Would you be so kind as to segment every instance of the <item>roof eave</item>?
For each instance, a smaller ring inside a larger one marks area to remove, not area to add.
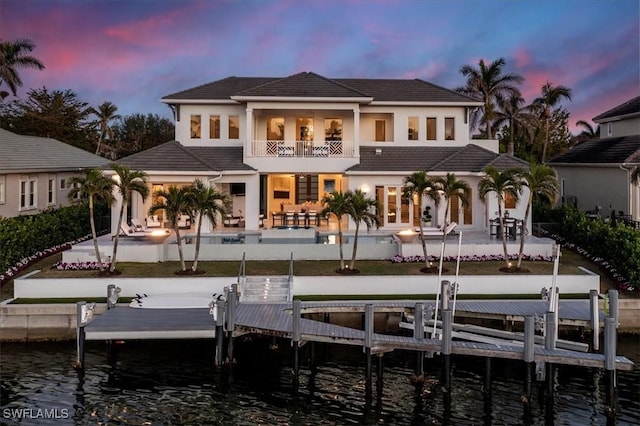
[[[236,105],[239,103],[233,100],[227,99],[173,99],[161,98],[160,102],[168,104],[231,104]]]
[[[468,101],[454,102],[449,101],[447,102],[443,102],[407,101],[373,101],[370,105],[374,106],[378,105],[383,106],[454,106],[458,107],[475,106],[481,106],[484,104],[481,102],[466,102]]]
[[[636,117],[640,117],[640,112],[634,112],[634,113],[619,115],[609,117],[605,117],[599,118],[597,117],[593,118],[593,121],[598,124],[606,123],[608,122],[619,121],[627,119],[635,118]]]

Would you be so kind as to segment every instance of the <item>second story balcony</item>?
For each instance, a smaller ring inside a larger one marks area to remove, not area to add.
[[[281,157],[285,158],[298,157],[331,158],[351,158],[356,157],[353,141],[332,140],[324,141],[300,140],[253,140],[251,147],[251,156],[256,157]]]

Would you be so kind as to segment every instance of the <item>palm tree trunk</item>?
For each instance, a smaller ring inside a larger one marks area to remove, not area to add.
[[[127,204],[123,200],[119,214],[118,229],[115,236],[114,242],[113,251],[111,262],[112,262],[110,269],[110,273],[115,271],[116,263],[117,251],[119,239],[120,231],[121,233],[122,222]]]
[[[505,261],[505,265],[508,269],[509,267],[509,261],[507,248],[506,233],[507,233],[504,226],[504,220],[500,203],[499,204],[499,211],[498,209],[499,216],[499,220],[500,230],[502,242]]]
[[[344,270],[345,269],[345,265],[343,251],[343,237],[341,223],[341,217],[338,217],[338,229],[339,245],[340,265],[340,270]]]
[[[176,221],[176,223],[173,229],[176,234],[176,239],[179,253],[179,257],[181,266],[181,271],[186,271],[186,267],[184,257],[182,243],[179,231],[179,228]]]
[[[549,118],[550,112],[546,111],[545,112],[545,138],[543,146],[542,160],[541,163],[545,165],[547,148],[549,141]]]
[[[429,263],[427,250],[426,241],[424,237],[424,229],[423,227],[422,218],[420,218],[419,225],[420,234],[419,238],[421,242],[424,257],[425,263],[425,268],[428,269],[429,267]],[[422,210],[422,206],[420,206],[421,208],[421,212]]]
[[[530,193],[527,206],[526,208],[521,231],[519,252],[517,264],[517,268],[521,267],[522,260],[524,248],[525,232],[525,227],[528,222],[528,218],[530,213],[530,208],[532,201],[532,193]]]
[[[199,255],[200,247],[201,236],[202,214],[200,214],[198,220],[197,230],[196,241],[195,253],[194,258],[194,262],[192,266],[192,270],[195,272],[197,271],[197,267]]]
[[[360,223],[358,222],[356,225],[354,237],[353,247],[352,252],[352,256],[350,265],[350,269],[354,269],[356,257],[358,242],[358,237],[359,227]]]
[[[100,148],[103,137],[103,133],[102,131],[98,140],[97,149],[96,147],[95,155],[99,155]]]
[[[510,139],[508,145],[508,155],[514,156],[514,128],[513,124],[511,124],[510,133]]]
[[[92,235],[96,257],[101,275],[104,271],[104,269],[99,249],[97,238],[97,234],[95,225],[94,212],[94,202],[92,194],[89,198],[89,203],[90,223]]]

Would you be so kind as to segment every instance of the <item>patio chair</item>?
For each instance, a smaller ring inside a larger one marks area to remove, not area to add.
[[[178,227],[181,228],[190,228],[191,226],[191,219],[189,215],[180,215],[178,219]]]
[[[297,222],[296,217],[296,212],[292,211],[287,211],[285,217],[285,225],[290,225],[288,224],[295,225],[296,225]]]
[[[146,227],[142,225],[142,224],[138,218],[132,218],[131,221],[132,227],[133,227],[135,231],[143,231],[147,228]]]

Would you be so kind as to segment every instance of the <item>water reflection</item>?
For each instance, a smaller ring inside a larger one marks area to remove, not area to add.
[[[238,363],[233,369],[215,370],[213,363],[213,342],[128,342],[109,352],[102,343],[88,341],[85,374],[72,369],[75,347],[74,343],[3,344],[0,404],[3,410],[17,408],[69,410],[70,418],[64,420],[28,419],[18,424],[97,424],[102,423],[141,424],[145,422],[156,424],[381,424],[492,424],[511,425],[530,424],[640,424],[640,370],[619,373],[615,417],[606,417],[605,375],[599,370],[575,367],[557,367],[552,375],[551,388],[534,380],[530,402],[522,403],[526,366],[518,361],[492,360],[489,390],[485,377],[487,365],[484,359],[453,357],[450,393],[442,387],[442,358],[426,358],[423,380],[414,380],[415,354],[404,352],[385,354],[383,358],[383,382],[380,387],[374,373],[374,392],[367,399],[362,348],[345,348],[319,344],[303,346],[302,368],[297,388],[292,379],[292,355],[287,341],[274,345],[257,340],[238,344]],[[624,337],[619,345],[620,350],[636,361],[640,360],[637,337]],[[309,368],[310,348],[315,346],[315,368]],[[10,419],[3,418],[1,422],[12,424]]]

